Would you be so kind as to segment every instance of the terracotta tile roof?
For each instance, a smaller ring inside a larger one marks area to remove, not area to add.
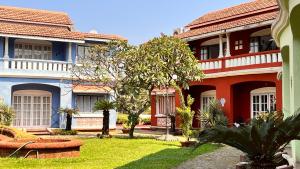
[[[211,25],[202,27],[198,29],[193,29],[189,31],[188,31],[175,36],[181,38],[186,38],[204,34],[209,33],[215,32],[227,29],[229,29],[237,27],[244,26],[252,24],[260,23],[266,21],[274,20],[277,16],[279,12],[277,11],[273,11],[275,12],[265,13],[261,14],[247,17],[226,22]]]
[[[279,9],[278,5],[277,0],[256,0],[238,5],[220,10],[211,12],[204,15],[195,20],[186,26],[187,27],[196,27],[196,26],[205,24],[213,22],[217,22],[221,20],[224,20],[229,19],[234,17],[238,17],[243,15],[247,15],[261,12],[265,10],[276,8]]]
[[[101,39],[116,40],[127,40],[127,39],[121,36],[117,35],[110,34],[106,34],[90,33],[82,33],[86,39],[87,38]]]
[[[57,12],[42,10],[23,8],[16,7],[0,6],[0,19],[3,20],[3,19],[19,21],[35,22],[53,24],[72,25],[72,21],[71,20],[67,14],[63,12]]]
[[[0,21],[0,33],[5,34],[21,35],[26,36],[48,37],[51,38],[67,39],[76,40],[83,40],[83,38],[84,38],[82,34],[77,32],[72,32],[66,27],[61,26],[45,25],[33,24],[23,23]]]
[[[73,92],[76,93],[107,93],[111,91],[112,90],[108,87],[106,87],[91,85],[77,85],[73,86]]]

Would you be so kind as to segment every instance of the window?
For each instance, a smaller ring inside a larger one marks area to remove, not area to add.
[[[212,101],[216,99],[216,90],[211,90],[201,93],[201,104],[200,102],[201,108],[200,117],[201,123],[201,127],[204,128],[205,128],[207,124],[207,120],[203,113],[205,113],[209,111],[209,106]]]
[[[201,60],[205,60],[208,59],[208,52],[207,47],[202,47],[200,51],[200,58]]]
[[[99,96],[83,95],[78,95],[77,98],[77,107],[79,110],[79,112],[84,113],[89,113],[94,112],[94,106],[97,101],[105,99],[105,96]]]
[[[79,45],[77,48],[77,62],[81,63],[80,62],[80,60],[83,60],[90,55],[90,46],[85,46]]]
[[[15,52],[15,58],[28,59],[32,59],[47,60],[51,60],[52,58],[52,47],[51,45],[43,44],[38,44],[22,43],[17,42],[15,45],[14,54]]]
[[[200,59],[203,60],[211,59],[215,59],[219,57],[219,45],[210,45],[208,46],[202,46],[200,50]]]
[[[261,51],[259,49],[259,38],[258,37],[254,37],[250,39],[250,53],[253,53]]]
[[[271,92],[272,93],[259,93],[251,94],[251,100],[252,104],[251,106],[252,114],[251,114],[253,119],[255,117],[260,113],[262,113],[276,111],[276,100],[275,93]]]
[[[241,40],[237,40],[239,41],[235,41],[235,50],[239,50],[243,49],[243,41]]]
[[[173,95],[167,97],[167,96],[158,95],[156,98],[156,113],[157,115],[161,115],[174,114],[175,112],[175,96]]]

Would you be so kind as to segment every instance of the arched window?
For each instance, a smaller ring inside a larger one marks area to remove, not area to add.
[[[276,87],[266,87],[257,89],[251,91],[251,118],[253,118],[260,113],[276,111]]]

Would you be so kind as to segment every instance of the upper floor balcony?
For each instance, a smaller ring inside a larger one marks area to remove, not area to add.
[[[208,74],[213,73],[225,72],[241,70],[255,69],[262,68],[281,67],[282,65],[282,59],[281,55],[280,50],[270,50],[272,51],[268,51],[252,53],[245,54],[221,58],[204,60],[203,61],[199,61],[199,65],[204,72],[204,73]]]
[[[61,42],[38,40],[22,39],[10,38],[6,37],[2,38],[0,36],[0,76],[5,77],[21,77],[44,78],[66,78],[70,76],[70,69],[71,69],[76,57],[76,44],[69,42]]]

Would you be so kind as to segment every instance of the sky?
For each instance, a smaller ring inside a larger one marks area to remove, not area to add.
[[[249,1],[250,0],[0,0],[0,5],[12,6],[50,10],[67,12],[75,25],[76,30],[84,32],[88,32],[91,30],[96,30],[100,33],[113,34],[118,34],[128,39],[130,44],[140,44],[160,35],[160,33],[171,34],[175,28],[183,27],[195,19],[208,12],[228,7]]]

